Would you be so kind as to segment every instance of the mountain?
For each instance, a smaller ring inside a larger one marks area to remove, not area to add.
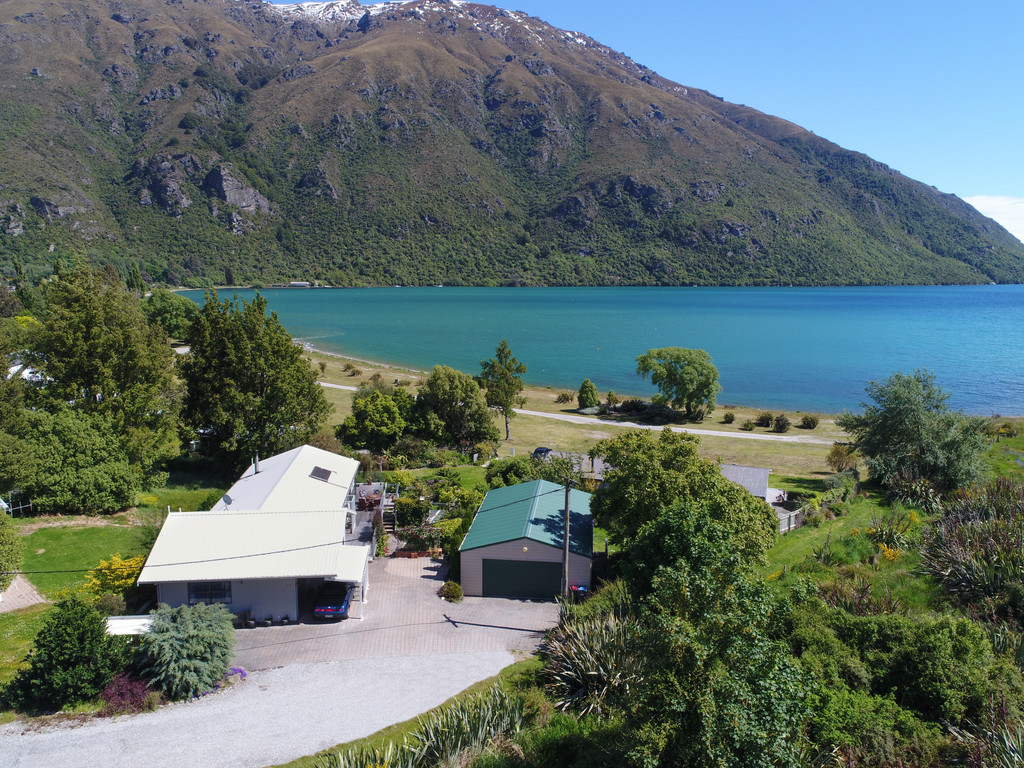
[[[18,259],[29,273],[76,254],[126,270],[135,261],[149,281],[193,286],[302,279],[341,285],[410,284],[590,285],[843,284],[1024,282],[1024,245],[964,202],[782,120],[673,82],[580,33],[563,31],[525,14],[457,0],[418,0],[363,6],[354,1],[278,6],[252,0],[0,0],[0,264],[9,274]]]

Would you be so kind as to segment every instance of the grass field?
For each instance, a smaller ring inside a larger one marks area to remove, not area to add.
[[[1016,437],[1004,437],[992,445],[986,455],[986,459],[992,468],[994,473],[999,476],[1006,476],[1024,473],[1024,434]]]
[[[937,584],[921,570],[917,545],[923,528],[929,521],[920,521],[909,530],[911,545],[901,550],[897,559],[891,561],[877,555],[879,550],[866,535],[866,530],[890,514],[891,510],[876,493],[866,493],[849,503],[845,513],[816,527],[808,525],[780,536],[767,556],[767,563],[756,570],[773,585],[785,588],[798,578],[808,577],[820,582],[848,579],[871,583],[874,593],[889,593],[911,611],[931,611],[945,599]],[[834,561],[828,566],[820,565],[815,558],[815,551],[829,550]]]

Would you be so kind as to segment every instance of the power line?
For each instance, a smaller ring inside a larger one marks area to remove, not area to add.
[[[312,550],[320,548],[346,544],[345,539],[285,549],[212,558],[156,564],[150,567],[159,568],[187,565],[195,565],[244,559]],[[107,566],[81,569],[63,569],[28,571],[21,570],[0,572],[0,575],[35,575],[100,572],[105,573],[136,570],[126,566]],[[555,493],[563,493],[563,486],[558,488],[496,506],[485,508],[487,512],[498,510]]]

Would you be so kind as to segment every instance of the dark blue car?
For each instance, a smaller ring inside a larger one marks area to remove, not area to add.
[[[314,607],[314,617],[326,619],[343,619],[348,618],[349,610],[354,590],[354,585],[343,583],[336,583],[326,582],[321,588]]]

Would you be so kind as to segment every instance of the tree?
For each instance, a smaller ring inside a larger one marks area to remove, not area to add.
[[[22,551],[21,540],[18,534],[17,529],[10,515],[0,511],[0,592],[5,591],[13,581],[22,564]]]
[[[579,389],[578,396],[579,409],[599,407],[601,400],[596,385],[595,386],[589,378],[583,381]]]
[[[486,401],[488,406],[498,409],[505,419],[506,440],[510,440],[510,420],[515,414],[514,408],[525,405],[525,398],[521,394],[524,386],[521,376],[527,372],[527,365],[520,363],[512,354],[505,338],[496,349],[496,357],[481,362],[481,380],[486,392]]]
[[[129,454],[110,418],[104,415],[78,412],[65,405],[53,413],[43,410],[32,411],[26,414],[21,434],[13,436],[0,435],[0,479],[21,490],[39,512],[83,514],[109,513],[124,509],[134,504],[138,493],[142,490],[142,479],[132,466]]]
[[[233,473],[246,465],[255,454],[270,456],[304,443],[320,429],[332,410],[317,381],[318,376],[273,312],[268,317],[266,301],[259,293],[251,303],[243,300],[218,302],[216,292],[211,291],[187,335],[190,351],[179,364],[186,387],[182,413],[185,423],[202,435],[201,451],[224,461],[226,470]]]
[[[155,289],[150,296],[141,302],[141,309],[150,322],[163,329],[167,336],[174,339],[182,339],[186,338],[189,326],[199,313],[199,307],[192,301],[176,293],[161,289]]]
[[[826,458],[826,463],[834,472],[838,473],[845,472],[849,470],[856,469],[858,460],[854,446],[848,443],[840,442],[834,442]]]
[[[55,412],[68,407],[77,412],[109,420],[111,438],[123,445],[132,469],[147,483],[159,478],[158,472],[163,462],[177,454],[175,394],[172,371],[174,355],[161,328],[150,325],[141,311],[137,297],[127,291],[112,271],[97,272],[82,265],[46,285],[42,328],[33,335],[26,361],[43,375],[35,391],[35,403]]]
[[[352,412],[338,429],[338,437],[349,445],[359,448],[366,448],[375,452],[381,452],[393,446],[404,433],[407,425],[399,406],[392,397],[377,390],[371,390],[363,397],[357,396],[353,401]]]
[[[893,373],[883,382],[870,381],[865,389],[873,403],[862,403],[863,414],[853,414],[845,410],[835,422],[855,438],[854,447],[863,455],[873,477],[890,488],[909,481],[925,480],[941,491],[965,487],[984,477],[985,467],[981,457],[989,445],[985,433],[985,419],[950,410],[947,403],[950,394],[940,388],[933,373],[917,369],[913,374]]]
[[[235,641],[231,614],[223,604],[208,605],[200,603],[172,608],[163,603],[152,613],[152,622],[149,632],[142,637],[138,658],[140,669],[167,698],[174,700],[188,699],[212,689],[229,668]]]
[[[36,637],[27,668],[20,670],[4,695],[20,708],[31,711],[55,711],[69,704],[77,704],[93,699],[127,662],[127,648],[122,639],[106,635],[104,619],[94,608],[77,599],[67,599],[58,603],[49,614]]]
[[[469,375],[446,366],[436,366],[418,393],[416,408],[419,423],[418,428],[424,437],[446,444],[468,446],[481,442],[498,440],[499,435],[491,417],[482,393],[475,380]]]
[[[804,678],[785,646],[771,639],[770,632],[780,620],[766,584],[750,577],[747,560],[734,547],[735,536],[703,506],[685,501],[662,512],[639,536],[629,552],[632,568],[627,571],[627,583],[643,606],[639,648],[643,649],[644,669],[630,692],[630,705],[626,716],[633,745],[631,755],[638,764],[692,768],[763,768],[794,763],[806,714]]]
[[[496,488],[514,485],[533,480],[541,479],[558,484],[569,482],[576,486],[580,486],[585,478],[573,458],[562,456],[539,459],[528,455],[522,455],[503,459],[496,459],[489,462],[485,475],[489,488]]]
[[[590,452],[591,458],[602,457],[611,467],[605,472],[604,483],[592,495],[591,509],[597,524],[607,529],[611,538],[618,543],[628,544],[665,509],[682,502],[692,502],[705,511],[732,535],[734,548],[746,559],[757,560],[773,545],[778,526],[777,518],[765,501],[750,495],[746,490],[724,478],[718,465],[697,455],[697,437],[665,430],[656,435],[648,430],[632,431],[615,438],[599,442]]]
[[[675,410],[683,409],[688,418],[702,417],[714,410],[716,397],[721,390],[718,371],[707,352],[701,349],[686,349],[678,347],[655,348],[637,357],[637,373],[645,379],[650,375],[652,383],[659,388],[659,394],[654,397],[654,403],[670,405]]]

